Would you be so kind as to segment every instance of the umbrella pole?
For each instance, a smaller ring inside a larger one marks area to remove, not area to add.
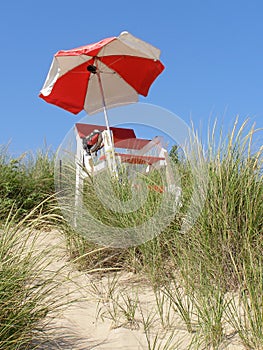
[[[107,111],[105,98],[102,84],[101,79],[100,73],[98,70],[96,73],[97,75],[100,89],[102,100],[104,114],[106,125],[107,130],[109,135],[111,151],[112,155],[113,169],[113,171],[118,178],[117,170],[116,161],[115,157],[113,141],[111,136],[111,132],[110,130],[108,116]]]
[[[103,88],[101,80],[100,72],[98,71],[96,72],[98,79],[99,85],[102,99],[104,115],[107,129],[109,132],[110,130],[109,124],[107,111],[105,99]]]

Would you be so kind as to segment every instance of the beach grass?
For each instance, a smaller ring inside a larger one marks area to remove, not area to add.
[[[48,327],[51,332],[52,320],[55,316],[57,312],[62,310],[68,303],[65,298],[66,292],[62,294],[62,287],[65,280],[62,273],[63,267],[52,270],[51,266],[54,256],[59,253],[55,244],[44,244],[48,234],[42,227],[48,228],[56,218],[53,213],[47,213],[43,214],[39,213],[41,209],[37,207],[29,211],[18,223],[16,212],[10,211],[8,216],[2,225],[0,231],[0,348],[9,350],[20,349],[32,349],[35,341],[40,345],[48,340]]]
[[[89,231],[87,237],[73,225],[75,213],[69,207],[61,208],[67,219],[72,217],[71,226],[59,219],[47,196],[55,193],[52,180],[54,160],[42,152],[30,162],[24,162],[23,157],[13,160],[8,158],[6,150],[2,150],[1,163],[2,174],[1,201],[1,222],[5,232],[16,226],[21,218],[27,222],[27,214],[35,205],[32,218],[38,217],[50,209],[55,223],[65,235],[71,260],[77,269],[102,276],[118,271],[128,271],[147,280],[154,293],[156,308],[154,312],[162,329],[171,333],[163,347],[168,349],[176,331],[176,326],[173,322],[174,313],[180,318],[185,330],[192,337],[188,349],[219,349],[238,336],[239,342],[246,348],[260,350],[263,346],[263,254],[263,200],[262,145],[254,141],[258,132],[248,121],[241,123],[237,119],[226,135],[215,124],[209,131],[207,140],[201,150],[179,157],[172,155],[171,162],[180,178],[182,190],[181,205],[168,225],[151,239],[132,247],[114,247],[103,245],[89,238],[98,234],[95,226],[84,220],[84,228]],[[109,229],[100,234],[107,236],[111,227],[126,228],[140,226],[156,214],[162,201],[162,192],[150,191],[142,206],[135,211],[113,210],[100,200],[110,184],[120,205],[132,199],[132,192],[127,179],[121,183],[115,179],[109,179],[99,196],[92,178],[87,177],[83,189],[84,199],[81,210],[87,211]],[[117,298],[118,281],[114,279],[109,282],[107,309],[101,307],[101,299],[97,301],[100,315],[110,317],[118,324],[121,320],[133,325],[141,306],[137,297],[122,292]],[[1,268],[5,266],[6,283],[12,294],[22,296],[19,279],[7,281],[11,273],[5,259],[14,263],[14,273],[31,276],[32,271],[23,260],[18,264],[16,259],[4,254],[1,258]],[[74,200],[75,168],[71,164],[65,180],[67,191],[61,191],[58,198],[60,205]],[[140,327],[145,329],[149,349],[157,348],[157,338],[150,338],[153,320],[151,316],[143,315]],[[35,307],[36,313],[32,320],[32,328],[48,311]],[[147,180],[153,185],[161,186],[160,180],[156,174]],[[8,215],[18,219],[11,220],[12,224],[5,225]],[[17,247],[13,237],[8,246]],[[40,290],[38,299],[43,306],[42,295]],[[27,207],[21,200],[29,197]],[[44,204],[40,210],[39,203],[44,199]],[[19,254],[21,260],[28,255]],[[26,304],[23,300],[21,306],[23,310]],[[25,337],[21,332],[17,339]],[[25,189],[21,190],[22,178]],[[193,221],[193,214],[198,213]],[[199,174],[198,166],[202,168]]]
[[[32,209],[37,207],[40,203],[44,203],[41,207],[42,212],[46,210],[49,212],[52,206],[49,206],[50,201],[45,200],[54,194],[54,155],[49,149],[39,150],[35,153],[31,152],[26,152],[15,158],[9,154],[8,146],[0,146],[0,221],[5,221],[11,209],[15,215],[14,219],[18,221],[29,213]]]
[[[253,141],[258,131],[246,121],[240,124],[238,118],[226,136],[215,126],[211,129],[204,153],[196,152],[197,157],[202,157],[205,172],[207,185],[206,191],[199,194],[203,199],[203,207],[192,226],[186,231],[181,229],[182,222],[191,222],[189,215],[189,206],[196,204],[191,202],[196,181],[193,177],[192,167],[187,158],[176,161],[182,187],[183,196],[181,208],[168,227],[152,240],[128,249],[116,250],[105,247],[102,261],[108,260],[106,268],[122,268],[140,274],[147,275],[154,289],[162,288],[169,301],[170,307],[176,309],[187,329],[194,336],[190,347],[218,349],[230,338],[238,334],[244,346],[255,349],[262,349],[262,290],[263,286],[262,253],[263,214],[262,147]],[[113,224],[133,225],[138,217],[116,212],[112,213],[101,205],[93,206],[97,216],[104,219],[109,225]],[[82,252],[92,251],[95,245],[80,238]],[[159,203],[155,201],[145,207],[147,212],[148,206],[156,209]],[[158,297],[156,306],[160,313],[162,299]],[[154,216],[154,211],[150,210],[144,218]],[[92,201],[92,191],[87,200]],[[195,208],[199,209],[199,201]]]

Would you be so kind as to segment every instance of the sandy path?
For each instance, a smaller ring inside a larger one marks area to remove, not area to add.
[[[105,350],[136,350],[140,349],[177,350],[185,350],[191,341],[192,337],[186,330],[177,314],[169,312],[169,308],[163,308],[163,318],[166,323],[165,327],[161,327],[161,320],[156,307],[155,296],[151,288],[144,283],[137,283],[132,274],[120,273],[114,276],[107,276],[99,279],[82,272],[77,271],[74,266],[68,260],[64,239],[59,232],[54,231],[44,234],[41,240],[41,250],[45,246],[49,247],[52,245],[56,247],[52,252],[54,256],[48,270],[57,271],[63,267],[59,276],[66,281],[58,292],[63,296],[66,292],[70,292],[70,298],[78,299],[53,319],[52,325],[55,329],[55,335],[49,343],[41,346],[41,349],[67,349],[86,350],[90,349]],[[156,337],[161,347],[149,347],[143,325],[148,319],[150,322],[149,340],[152,345]],[[244,350],[235,337],[229,343],[225,343],[222,349],[233,350]],[[134,312],[133,322],[128,321],[128,315]],[[173,338],[171,335],[171,324],[174,331]]]

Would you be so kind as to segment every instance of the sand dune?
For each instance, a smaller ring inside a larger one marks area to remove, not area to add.
[[[189,334],[177,313],[169,308],[168,303],[164,303],[161,315],[158,311],[154,292],[143,280],[139,281],[133,274],[124,272],[101,276],[96,276],[77,271],[76,267],[69,261],[63,236],[58,231],[52,231],[44,234],[41,240],[41,248],[54,246],[52,262],[49,266],[49,271],[59,271],[60,277],[64,281],[61,290],[56,291],[66,300],[76,300],[52,320],[51,326],[53,330],[50,341],[42,345],[40,349],[67,349],[86,350],[90,349],[105,350],[128,350],[147,349],[186,350],[195,334]],[[222,343],[222,349],[235,350],[243,350],[236,335]],[[153,346],[155,340],[158,345]],[[64,296],[67,291],[68,297]]]

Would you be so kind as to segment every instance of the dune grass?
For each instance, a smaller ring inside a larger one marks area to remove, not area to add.
[[[131,271],[135,274],[146,276],[155,294],[156,302],[156,311],[162,328],[171,329],[171,336],[177,331],[171,316],[174,311],[180,318],[192,340],[189,349],[219,349],[237,336],[245,348],[260,350],[263,346],[263,254],[263,212],[262,145],[256,146],[253,140],[257,132],[247,121],[240,125],[237,119],[225,139],[215,126],[209,134],[205,153],[196,152],[195,156],[204,159],[202,165],[207,178],[203,179],[207,184],[207,190],[195,194],[194,189],[198,172],[193,173],[192,165],[186,156],[179,159],[173,155],[182,188],[182,205],[168,226],[154,238],[140,245],[128,248],[116,248],[98,245],[69,226],[59,224],[66,237],[71,258],[79,269],[103,273],[122,270]],[[7,225],[3,232],[7,232],[22,218],[27,218],[26,213],[53,192],[53,159],[41,153],[29,163],[21,158],[14,160],[8,159],[7,154],[2,151],[1,161],[0,204],[1,222],[3,223],[11,209],[16,211],[18,220],[13,220],[12,225]],[[28,281],[35,278],[27,264],[28,254],[19,254],[19,259],[12,258],[12,254],[1,253],[1,268],[5,269],[3,273],[3,279],[7,285],[3,290],[11,289],[9,295],[17,295],[21,303],[16,309],[26,314],[26,306],[35,305],[31,325],[29,321],[30,332],[20,333],[21,329],[7,327],[1,331],[7,339],[28,339],[29,334],[48,311],[39,307],[35,296],[39,295],[40,305],[46,305],[42,301],[45,282],[38,295],[32,286],[32,304],[25,302],[30,294],[25,295],[20,285],[27,285]],[[104,206],[93,187],[92,181],[89,177],[84,186],[84,193],[88,194],[83,204],[84,210],[91,210],[94,217],[103,221],[109,228],[114,225],[122,228],[139,225],[155,215],[162,200],[162,194],[152,192],[139,210],[129,212],[114,210]],[[140,307],[139,301],[124,293],[116,299],[112,299],[107,311],[118,321],[121,314],[131,325]],[[131,190],[127,184],[112,183],[118,203],[127,202],[131,197]],[[74,185],[66,179],[68,188],[60,193],[60,203],[67,203],[67,195],[74,197],[68,189]],[[143,314],[146,337],[151,333],[150,320]],[[21,278],[9,279],[11,272],[6,261],[13,262],[14,270],[11,275],[21,274]],[[42,209],[34,211],[33,217],[38,217],[39,213],[48,210],[50,204],[48,200]],[[204,204],[196,220],[192,221],[191,214],[200,209],[200,198]],[[157,343],[148,338],[148,349],[157,348]],[[21,247],[5,237],[4,242],[9,242],[10,247]],[[183,223],[192,223],[188,230],[181,229]],[[159,180],[154,178],[152,184],[160,185]],[[92,225],[88,227],[90,235],[93,229]],[[71,177],[74,182],[74,168]],[[113,282],[113,289],[118,287]],[[17,237],[14,233],[9,237]],[[7,320],[7,324],[13,323]]]
[[[30,211],[18,223],[16,213],[10,210],[9,215],[0,230],[0,348],[9,350],[20,349],[31,349],[36,347],[32,345],[36,338],[39,345],[48,340],[47,330],[57,312],[67,305],[63,295],[61,287],[66,279],[61,277],[61,268],[55,269],[50,268],[54,255],[57,254],[56,245],[43,244],[48,233],[43,230],[43,226],[48,226],[56,219],[53,213],[39,214],[40,208],[36,207]],[[60,287],[60,293],[57,292]]]
[[[16,213],[17,222],[18,221],[29,213],[34,208],[42,202],[41,211],[45,210],[49,211],[51,207],[46,199],[55,194],[54,193],[54,156],[50,150],[40,150],[35,153],[27,152],[16,158],[12,158],[9,153],[7,146],[0,146],[0,221],[5,221],[11,209],[13,213]]]
[[[62,285],[67,280],[63,276],[62,269],[58,268],[53,270],[51,266],[53,258],[58,252],[56,245],[44,243],[48,236],[50,228],[56,225],[61,225],[63,221],[61,217],[54,197],[53,160],[52,155],[47,151],[40,151],[35,155],[28,153],[14,159],[9,155],[7,147],[1,147],[0,156],[0,348],[8,350],[21,349],[21,350],[37,348],[49,340],[52,335],[52,320],[60,309],[66,306],[70,299],[66,300]]]
[[[183,204],[180,210],[167,228],[152,240],[133,248],[118,250],[103,248],[103,254],[96,254],[96,266],[113,269],[123,268],[138,273],[146,274],[154,289],[164,288],[165,295],[169,298],[170,306],[177,310],[188,331],[194,335],[191,348],[219,349],[228,339],[238,334],[244,346],[253,349],[261,349],[263,345],[262,299],[263,291],[262,249],[263,215],[262,146],[256,147],[253,140],[257,132],[246,120],[241,126],[237,120],[225,138],[215,136],[221,133],[214,127],[209,135],[206,153],[195,152],[206,160],[203,164],[207,178],[207,192],[198,194],[204,197],[204,205],[200,214],[194,224],[187,232],[180,229],[183,222],[190,220],[188,210],[192,195],[194,182],[192,170],[187,158],[176,161],[183,190]],[[98,204],[94,209],[97,215],[112,224],[119,220],[119,224],[124,222],[123,216],[128,220],[124,224],[135,222],[122,213],[111,213]],[[96,246],[81,238],[70,247],[75,257],[91,253]],[[84,258],[82,268],[90,268],[93,262]],[[157,201],[151,205],[156,209]],[[91,192],[88,199],[92,202]],[[148,215],[155,215],[152,210]],[[98,255],[102,258],[97,260]]]

